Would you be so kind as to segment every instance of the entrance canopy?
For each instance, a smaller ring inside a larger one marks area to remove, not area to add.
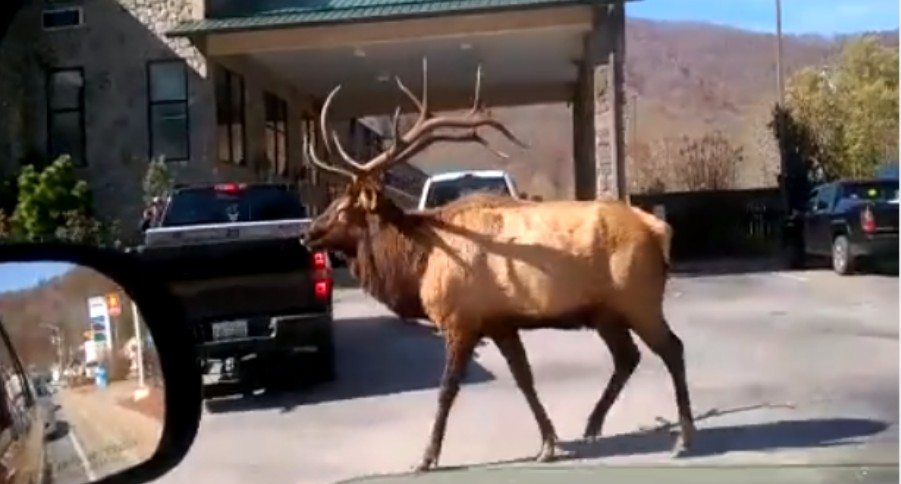
[[[322,100],[337,83],[344,86],[333,107],[334,118],[392,113],[398,104],[409,110],[413,108],[396,87],[393,76],[400,76],[413,91],[419,93],[422,57],[428,57],[430,103],[435,110],[467,108],[471,102],[477,65],[483,65],[482,97],[489,107],[571,101],[586,48],[586,36],[594,27],[592,9],[609,1],[551,0],[277,0],[250,2],[239,0],[208,0],[204,18],[177,26],[169,35],[188,37],[211,59],[235,56],[295,86],[300,93]]]

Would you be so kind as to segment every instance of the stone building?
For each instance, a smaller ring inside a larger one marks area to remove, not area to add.
[[[204,0],[28,0],[12,21],[0,49],[0,174],[9,175],[27,163],[69,154],[93,190],[96,212],[102,219],[117,220],[131,239],[142,209],[142,180],[149,160],[164,157],[179,184],[227,181],[283,181],[295,184],[302,199],[314,210],[323,206],[339,181],[313,171],[302,153],[303,136],[314,117],[316,104],[297,85],[238,58],[218,58],[212,62],[185,38],[169,38],[166,33],[179,24],[202,16]],[[361,157],[380,149],[381,137],[368,120],[346,119],[333,125],[352,152]]]

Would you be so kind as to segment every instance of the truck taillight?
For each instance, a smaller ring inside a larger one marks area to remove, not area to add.
[[[323,251],[313,253],[313,266],[314,270],[325,270],[329,269],[329,262],[327,253]]]
[[[314,293],[315,298],[319,300],[327,300],[331,297],[332,287],[332,279],[331,268],[327,252],[321,251],[312,253]]]
[[[243,191],[246,187],[246,184],[230,183],[224,183],[222,184],[218,184],[214,186],[214,189],[219,192],[230,194],[236,194]]]
[[[330,278],[326,279],[316,280],[314,283],[314,294],[317,299],[321,300],[325,300],[329,299],[331,293],[332,281]]]
[[[866,207],[861,213],[860,217],[861,227],[864,233],[870,234],[876,231],[876,225],[874,217],[872,211],[870,207]]]

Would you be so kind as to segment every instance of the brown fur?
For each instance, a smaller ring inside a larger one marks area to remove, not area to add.
[[[427,317],[446,334],[449,356],[439,398],[439,410],[421,467],[426,469],[437,462],[449,410],[476,342],[485,336],[494,339],[507,361],[534,414],[542,435],[542,460],[553,456],[556,434],[538,399],[517,330],[540,328],[594,328],[611,349],[616,369],[588,421],[586,437],[598,434],[607,412],[637,363],[638,355],[630,334],[634,333],[663,358],[675,383],[684,443],[690,442],[693,427],[684,376],[681,342],[670,330],[663,316],[663,300],[672,231],[667,224],[652,215],[618,201],[575,201],[535,202],[483,194],[466,197],[439,209],[405,213],[384,197],[366,193],[365,199],[377,198],[374,206],[365,211],[354,207],[355,190],[366,191],[366,186],[350,189],[345,201],[336,201],[310,228],[310,244],[338,249],[354,244],[352,266],[364,289],[403,317]]]
[[[672,228],[656,216],[617,201],[575,201],[535,202],[487,194],[472,195],[436,209],[406,213],[369,186],[352,187],[311,225],[308,243],[311,247],[344,250],[351,259],[351,269],[365,290],[403,318],[428,318],[445,333],[448,353],[431,440],[419,467],[426,470],[437,462],[450,409],[477,341],[485,336],[495,340],[537,420],[542,437],[541,461],[552,458],[557,435],[536,394],[528,363],[517,330],[547,328],[570,329],[593,328],[613,354],[615,370],[587,421],[585,437],[599,435],[605,416],[637,365],[640,354],[630,334],[634,333],[662,358],[672,376],[682,429],[682,445],[689,445],[694,432],[684,368],[682,343],[671,331],[663,316],[663,295],[666,282]]]
[[[576,202],[533,202],[488,195],[470,196],[442,208],[406,214],[380,193],[379,177],[389,166],[409,159],[436,142],[478,142],[500,156],[477,131],[481,127],[494,129],[521,146],[526,146],[485,110],[480,98],[481,68],[478,72],[472,109],[462,116],[432,116],[426,94],[428,63],[423,59],[423,96],[417,99],[399,80],[399,87],[414,101],[420,113],[412,128],[400,136],[396,115],[393,146],[365,162],[353,161],[344,149],[337,149],[351,170],[329,165],[318,158],[313,142],[305,143],[310,160],[324,170],[350,177],[347,191],[310,225],[306,240],[311,249],[341,250],[352,259],[352,269],[368,292],[405,317],[425,315],[443,330],[446,342],[446,360],[431,437],[418,469],[426,470],[437,464],[450,410],[477,342],[486,336],[494,340],[524,396],[540,430],[542,444],[539,461],[553,458],[557,434],[538,397],[519,330],[543,327],[568,328],[592,327],[611,350],[615,370],[589,417],[584,434],[587,438],[599,434],[607,413],[637,365],[640,354],[632,339],[633,331],[662,358],[673,379],[684,444],[688,444],[694,432],[684,368],[682,343],[668,328],[662,312],[671,230],[663,221],[616,201]],[[340,86],[332,90],[323,104],[319,124],[328,148],[327,112]]]

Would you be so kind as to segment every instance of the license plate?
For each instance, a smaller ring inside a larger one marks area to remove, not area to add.
[[[246,338],[248,334],[248,327],[247,320],[236,320],[234,321],[230,321],[215,323],[212,326],[212,335],[214,340],[221,340]]]

